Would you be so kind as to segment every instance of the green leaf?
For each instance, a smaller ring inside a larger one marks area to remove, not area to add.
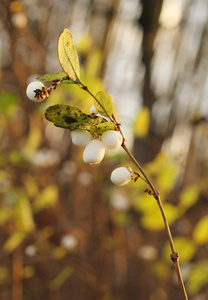
[[[199,244],[206,244],[204,243],[208,242],[208,215],[205,215],[204,217],[200,219],[198,223],[196,225],[194,229],[193,235],[193,239]]]
[[[110,116],[113,114],[113,101],[111,97],[106,93],[101,91],[99,91],[96,95],[96,97],[99,101],[101,104],[105,109]],[[94,104],[99,113],[103,115],[103,116],[107,116],[105,112],[101,106],[100,106],[96,100],[94,100]]]
[[[88,130],[91,134],[95,134],[100,135],[104,132],[108,130],[115,130],[115,125],[111,122],[106,121],[104,118],[96,116],[90,115],[88,115],[84,113],[80,110],[78,108],[67,105],[58,105],[60,104],[48,107],[45,113],[45,116],[47,120],[53,123],[54,123],[54,125],[58,127],[67,128],[73,131],[74,130],[80,128],[78,129],[83,129]]]
[[[64,29],[64,30],[60,36],[58,42],[58,50],[59,60],[62,67],[65,72],[69,77],[72,80],[76,82],[80,82],[80,71],[78,55],[74,43],[73,38],[69,30],[68,29]]]
[[[61,83],[66,84],[76,84],[78,83],[72,80],[67,77],[66,79],[61,80]],[[68,78],[68,79],[67,80],[67,78]]]
[[[73,84],[75,82],[68,78],[68,75],[64,72],[58,72],[56,73],[49,73],[39,77],[37,79],[41,81],[50,82],[55,80],[59,80],[63,83],[69,83]]]

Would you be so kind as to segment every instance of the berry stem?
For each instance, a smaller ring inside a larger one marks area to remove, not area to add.
[[[114,119],[109,114],[101,103],[93,93],[91,93],[91,92],[88,88],[88,87],[81,83],[81,88],[91,95],[101,107],[105,113],[107,117],[108,117],[110,121],[116,125]]]
[[[151,189],[153,193],[153,195],[157,202],[163,219],[170,247],[172,252],[170,256],[174,264],[176,273],[182,292],[184,300],[188,300],[188,298],[185,287],[182,277],[180,269],[179,260],[179,256],[178,252],[175,251],[175,248],[172,236],[167,218],[161,201],[159,192],[156,189],[149,178],[148,177],[139,163],[130,151],[126,145],[125,139],[123,134],[120,128],[120,124],[117,121],[114,115],[110,116],[106,110],[100,102],[93,93],[91,93],[87,86],[86,86],[82,84],[81,88],[90,94],[97,102],[102,108],[103,110],[110,120],[112,122],[116,125],[117,130],[119,130],[123,138],[123,142],[121,146],[133,162],[137,167],[143,176],[144,177],[140,177],[147,183]]]

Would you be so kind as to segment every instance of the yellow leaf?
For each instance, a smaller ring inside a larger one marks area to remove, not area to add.
[[[195,243],[202,244],[206,244],[204,243],[208,242],[208,215],[205,215],[196,225],[193,232],[193,239],[197,242]]]
[[[24,278],[28,279],[29,278],[33,277],[35,272],[34,268],[31,266],[25,266],[23,272]]]
[[[192,240],[189,239],[181,236],[176,236],[178,237],[173,238],[176,251],[177,252],[179,253],[181,263],[182,262],[186,262],[191,260],[195,253],[196,248]],[[167,243],[164,248],[164,255],[170,262],[170,248],[169,243]]]
[[[150,230],[159,230],[164,229],[165,225],[160,212],[159,207],[157,208],[154,209],[156,210],[147,210],[143,216],[142,215],[141,222],[145,229],[146,228]],[[176,220],[179,218],[180,214],[178,208],[170,204],[166,203],[163,204],[163,205],[169,224],[171,224]],[[154,206],[156,205],[152,203],[153,207]],[[153,201],[155,200],[153,199],[152,199]]]
[[[81,40],[80,40],[78,45],[77,48],[79,52],[80,53],[85,56],[90,52],[88,51],[91,51],[93,47],[93,43],[94,43],[91,35],[87,34],[81,37]]]
[[[68,29],[64,29],[64,30],[60,36],[58,42],[58,50],[59,60],[62,67],[65,72],[69,77],[71,80],[75,81],[80,82],[80,70],[79,61],[75,45],[74,44],[73,38],[69,30]]]
[[[153,270],[154,275],[156,275],[158,279],[159,278],[163,280],[167,279],[170,275],[170,269],[168,264],[163,260],[163,261],[158,259],[153,262],[152,261],[151,268],[152,272]]]
[[[6,282],[5,281],[5,280],[9,280],[10,274],[8,265],[7,267],[0,267],[0,283],[1,285]]]
[[[144,137],[148,134],[150,123],[150,113],[148,108],[146,107],[142,107],[137,116],[134,123],[134,132],[136,137]]]
[[[30,232],[35,228],[31,206],[28,199],[23,195],[20,195],[15,207],[15,215],[17,223],[19,229],[26,232]]]
[[[4,224],[5,223],[11,218],[12,214],[12,212],[10,208],[4,207],[5,208],[1,208],[0,213],[0,225]]]
[[[183,190],[180,195],[180,207],[187,209],[192,206],[197,202],[200,190],[198,183],[193,185],[189,186],[183,189]]]
[[[102,65],[103,59],[102,52],[98,50],[97,51],[93,51],[88,57],[86,65],[86,75],[90,77],[90,78],[99,76]]]
[[[58,198],[58,187],[55,185],[50,185],[41,192],[36,198],[34,203],[33,206],[35,212],[48,208],[52,207],[57,202]]]
[[[16,231],[13,235],[12,234],[6,242],[3,248],[5,252],[8,252],[9,253],[13,251],[19,246],[26,236],[26,232]]]
[[[26,143],[24,149],[24,155],[27,157],[31,157],[39,146],[41,142],[42,137],[41,133],[40,128],[39,129],[35,123],[36,122],[31,121],[31,123],[30,132]]]
[[[24,174],[23,178],[22,176],[22,180],[24,183],[24,187],[27,195],[32,198],[38,195],[38,191],[39,192],[37,183],[33,176],[27,173],[28,174]]]
[[[208,269],[208,261],[204,259],[196,263],[194,263],[190,272],[187,283],[187,288],[190,295],[198,294],[203,287],[205,288],[207,287]],[[205,292],[205,289],[204,290]]]
[[[99,91],[96,95],[96,97],[99,101],[106,111],[110,116],[113,114],[113,101],[111,97],[106,93],[101,91]],[[101,106],[100,106],[96,100],[95,99],[94,104],[99,113],[105,116],[107,116],[105,112]]]
[[[172,163],[167,161],[167,163],[163,166],[160,167],[158,166],[160,168],[160,172],[159,172],[157,180],[160,190],[167,193],[167,192],[171,191],[174,186],[176,177],[176,168]]]
[[[58,290],[68,279],[72,274],[73,272],[73,268],[69,266],[65,266],[56,276],[49,284],[49,288],[53,290]]]
[[[156,201],[155,201],[153,197],[150,197],[150,195],[146,193],[144,193],[146,186],[143,189],[143,194],[139,194],[139,196],[134,198],[134,205],[135,209],[144,214],[153,213],[158,210],[158,205]]]

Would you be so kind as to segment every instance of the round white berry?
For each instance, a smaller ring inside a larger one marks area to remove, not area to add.
[[[71,136],[73,144],[79,146],[86,146],[91,140],[91,136],[90,132],[86,131],[88,130],[80,129],[76,129],[71,132]]]
[[[26,92],[27,97],[31,100],[35,102],[40,102],[44,100],[45,99],[45,95],[42,100],[41,96],[40,98],[34,96],[37,94],[35,92],[35,90],[40,89],[38,90],[42,90],[43,87],[45,87],[43,83],[39,81],[35,81],[31,82],[27,87]]]
[[[110,179],[115,185],[120,186],[124,185],[130,182],[132,174],[133,174],[130,168],[123,167],[119,167],[112,171]]]
[[[106,148],[107,149],[111,150],[119,148],[121,146],[123,139],[121,134],[120,133],[120,132],[113,130],[107,130],[109,131],[105,131],[102,135],[102,141],[104,145]]]
[[[28,245],[25,249],[25,255],[29,256],[27,257],[32,257],[36,255],[37,249],[35,245]]]
[[[72,250],[75,249],[78,243],[77,239],[72,235],[68,234],[69,235],[66,235],[62,238],[61,243],[61,244],[64,248],[68,250]]]
[[[85,163],[93,164],[97,164],[101,162],[104,157],[105,153],[105,148],[101,141],[96,139],[94,139],[85,147],[83,155],[83,159]]]
[[[111,199],[110,198],[110,202],[113,208],[115,208],[117,210],[124,211],[128,210],[129,206],[130,206],[129,201],[126,195],[125,195],[121,193],[116,191],[117,192],[114,192]]]
[[[90,114],[97,114],[98,112],[95,106],[96,105],[92,105],[90,109]]]

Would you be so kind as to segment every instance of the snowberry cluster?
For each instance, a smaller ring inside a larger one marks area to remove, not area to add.
[[[123,139],[119,131],[111,130],[105,131],[102,135],[100,139],[94,139],[88,131],[83,129],[77,129],[71,132],[71,136],[73,144],[80,146],[85,146],[83,154],[83,159],[85,163],[94,164],[99,164],[103,160],[105,153],[105,149],[112,150],[116,149],[121,146]],[[125,185],[132,179],[133,173],[131,169],[125,167],[121,167],[114,170],[111,175],[111,181],[115,184],[119,186]]]
[[[105,154],[105,150],[113,150],[119,148],[123,142],[123,138],[120,132],[115,130],[110,130],[106,131],[102,134],[101,139],[93,138],[89,131],[82,129],[76,129],[71,132],[71,136],[73,144],[80,146],[85,147],[83,154],[83,159],[85,163],[94,164],[99,164],[103,159]],[[40,102],[47,98],[51,94],[52,88],[47,89],[44,84],[39,81],[34,81],[27,86],[26,93],[29,99],[35,102]],[[111,181],[116,185],[121,186],[127,184],[132,178],[134,174],[130,168],[121,167],[114,170],[111,174]],[[99,115],[94,105],[90,108],[90,114],[94,114]],[[56,81],[53,85],[53,89],[57,88],[56,87]]]
[[[86,146],[84,150],[83,157],[84,162],[91,164],[96,164],[100,163],[103,159],[105,154],[105,150],[108,149],[108,150],[112,150],[116,149],[120,147],[122,143],[122,137],[120,133],[120,132],[113,130],[109,130],[103,133],[100,139],[94,139],[90,133],[86,130],[82,129],[77,129],[71,132],[72,143],[78,146]]]

